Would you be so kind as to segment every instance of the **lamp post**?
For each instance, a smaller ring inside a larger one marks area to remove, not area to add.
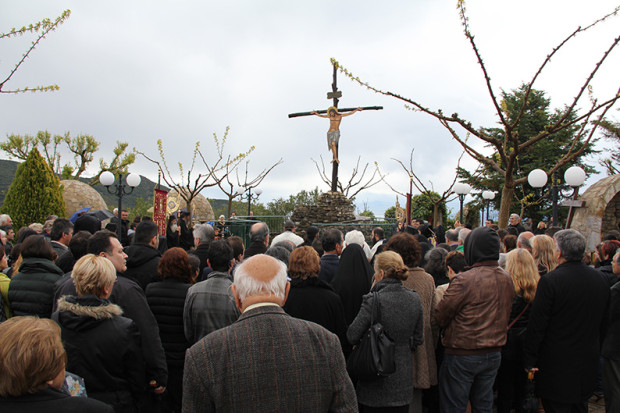
[[[564,175],[565,182],[574,189],[573,198],[576,199],[578,187],[582,185],[586,177],[585,172],[580,167],[574,166],[567,169]],[[558,226],[558,197],[559,193],[557,171],[554,170],[552,186],[552,226]],[[533,169],[528,175],[528,183],[534,188],[541,188],[545,186],[548,180],[547,173],[541,169]],[[569,225],[572,213],[572,204],[569,213],[569,218],[567,221],[567,225]]]
[[[257,200],[262,193],[262,189],[258,188],[255,189],[255,193],[253,196],[252,192],[252,188],[251,186],[247,188],[247,194],[245,194],[245,188],[241,187],[238,188],[237,192],[236,192],[238,197],[239,196],[241,200],[247,199],[248,201],[248,217],[250,216],[251,208],[251,204],[253,200]]]
[[[122,209],[122,200],[123,196],[132,193],[134,188],[140,184],[141,179],[138,174],[130,173],[126,178],[126,184],[124,184],[122,180],[123,174],[119,174],[118,177],[117,183],[115,183],[115,175],[108,171],[104,171],[100,176],[99,180],[101,184],[105,186],[108,192],[118,197],[118,214],[117,233],[119,241],[121,241],[122,229],[121,213]],[[114,183],[114,190],[109,189]]]
[[[486,210],[486,215],[487,215],[486,219],[489,220],[489,208],[491,200],[493,200],[495,197],[495,193],[494,191],[486,190],[482,192],[482,197],[487,201]]]
[[[567,169],[564,175],[565,182],[573,188],[572,202],[569,203],[569,212],[565,228],[568,229],[572,221],[573,216],[575,207],[579,207],[583,206],[583,202],[578,204],[577,198],[578,194],[579,187],[585,182],[586,176],[585,172],[582,168],[575,166]]]
[[[463,205],[465,196],[471,191],[471,186],[465,183],[456,183],[453,188],[453,190],[458,196],[460,203],[460,221],[462,225],[463,223]]]

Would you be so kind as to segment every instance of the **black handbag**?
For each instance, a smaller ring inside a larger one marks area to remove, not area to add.
[[[371,320],[369,329],[362,338],[360,342],[353,350],[349,356],[347,362],[347,370],[351,377],[359,379],[368,379],[384,377],[394,373],[396,369],[395,358],[395,342],[388,336],[380,322],[381,316],[380,317],[379,294],[373,291],[373,304],[371,312]],[[375,322],[375,309],[377,312],[377,317]]]

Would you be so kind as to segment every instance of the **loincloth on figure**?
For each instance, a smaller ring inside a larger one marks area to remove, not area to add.
[[[338,130],[334,131],[327,131],[328,149],[331,150],[332,148],[332,143],[336,143],[335,144],[337,148],[339,143],[340,132]]]

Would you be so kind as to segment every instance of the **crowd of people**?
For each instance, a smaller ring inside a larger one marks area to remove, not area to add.
[[[119,211],[105,229],[96,217],[85,214],[74,220],[52,216],[42,223],[14,230],[10,216],[0,215],[0,411],[23,412],[39,411],[146,412],[250,411],[295,412],[493,412],[523,412],[524,402],[539,404],[548,412],[587,412],[589,398],[604,398],[607,412],[620,412],[620,233],[611,230],[592,254],[586,254],[586,239],[575,230],[539,226],[530,232],[513,213],[508,228],[500,229],[492,221],[477,229],[458,224],[445,231],[417,219],[387,237],[383,228],[375,227],[367,239],[359,228],[306,228],[303,237],[296,233],[295,222],[286,221],[283,232],[272,238],[267,223],[257,221],[250,227],[248,243],[231,234],[223,219],[213,224],[193,224],[189,213],[169,217],[165,236],[160,235],[157,224],[147,217],[128,223],[126,211]],[[356,377],[345,362],[378,318],[394,346],[395,372],[381,377]],[[535,393],[529,391],[534,377]]]

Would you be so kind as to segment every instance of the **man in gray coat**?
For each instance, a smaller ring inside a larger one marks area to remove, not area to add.
[[[354,412],[358,411],[355,391],[346,371],[345,362],[338,337],[317,324],[290,317],[281,308],[287,298],[290,285],[287,281],[286,266],[275,258],[260,254],[246,260],[237,267],[232,289],[236,303],[243,315],[234,324],[211,333],[190,348],[186,354],[183,387],[183,412],[252,411],[309,412]]]
[[[240,314],[235,304],[231,289],[233,279],[231,271],[235,262],[232,247],[224,239],[212,242],[207,252],[206,264],[214,270],[209,273],[206,280],[197,283],[188,289],[184,306],[183,319],[185,336],[189,343],[194,343],[214,331],[227,326],[236,321]]]

